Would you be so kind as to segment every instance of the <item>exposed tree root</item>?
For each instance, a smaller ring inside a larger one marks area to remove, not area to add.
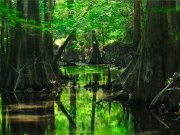
[[[160,108],[163,104],[164,106],[163,110],[164,109],[165,109],[170,112],[170,111],[173,112],[179,112],[180,110],[180,104],[179,106],[180,100],[180,73],[178,73],[175,78],[174,80],[155,96],[150,105],[150,107],[151,109],[156,107]]]

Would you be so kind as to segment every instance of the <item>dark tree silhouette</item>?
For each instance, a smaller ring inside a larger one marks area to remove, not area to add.
[[[92,50],[89,62],[89,64],[103,64],[104,63],[100,53],[99,47],[99,43],[96,36],[96,33],[93,29],[92,34],[92,43],[91,41],[92,46]]]

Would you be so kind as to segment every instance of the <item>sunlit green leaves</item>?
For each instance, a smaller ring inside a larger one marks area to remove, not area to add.
[[[63,38],[67,36],[74,28],[78,24],[76,33],[77,35],[78,41],[86,41],[84,35],[87,34],[93,30],[97,31],[97,38],[100,42],[100,44],[106,44],[112,41],[117,40],[124,40],[125,36],[126,36],[127,28],[130,28],[131,23],[133,19],[133,11],[131,3],[129,1],[121,0],[91,0],[93,1],[85,0],[74,0],[74,2],[71,6],[73,13],[73,17],[69,18],[69,14],[67,0],[56,0],[54,11],[46,11],[53,13],[53,18],[50,25],[46,25],[50,22],[44,22],[44,1],[40,0],[40,9],[41,21],[41,25],[37,25],[35,21],[26,19],[26,16],[20,18],[20,13],[16,11],[16,4],[13,0],[13,7],[6,6],[2,3],[0,3],[0,16],[4,15],[7,25],[15,27],[18,22],[23,29],[39,29],[43,31],[49,31],[53,33],[55,38]],[[83,18],[82,16],[86,11],[87,13]],[[90,6],[92,7],[89,10],[88,7]]]
[[[132,19],[132,8],[128,2],[119,0],[115,0],[111,1],[103,0],[93,1],[93,5],[89,0],[75,0],[73,6],[74,11],[73,18],[69,19],[68,16],[67,2],[64,0],[59,0],[56,5],[54,15],[53,26],[56,27],[56,34],[59,34],[59,36],[63,35],[63,33],[67,33],[67,34],[73,29],[75,24],[79,23],[77,30],[77,36],[79,40],[83,40],[84,36],[85,33],[94,30],[96,30],[98,34],[98,40],[102,43],[104,38],[105,42],[109,42],[109,40],[113,40],[122,39],[125,37],[126,27],[126,25],[128,25],[131,23],[127,23]],[[81,18],[81,16],[87,9],[90,4],[92,4],[92,8],[88,12],[88,13],[85,17]]]

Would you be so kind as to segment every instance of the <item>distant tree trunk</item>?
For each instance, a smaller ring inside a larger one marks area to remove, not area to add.
[[[137,54],[121,76],[120,80],[118,80],[117,83],[120,81],[123,86],[125,86],[126,90],[132,93],[130,100],[132,104],[134,100],[135,101],[143,101],[147,102],[153,99],[158,92],[165,86],[165,80],[170,77],[173,73],[177,71],[177,61],[176,57],[177,48],[173,38],[172,39],[172,34],[169,29],[171,24],[168,23],[167,14],[160,10],[158,10],[168,6],[165,0],[148,0],[147,10],[148,14],[147,19],[147,25],[146,29],[145,34],[142,38],[137,50]]]
[[[134,46],[138,47],[137,46],[140,41],[141,37],[141,0],[134,0],[134,34],[133,41],[134,39],[133,43],[134,41]]]
[[[76,32],[74,32],[71,39],[70,39],[66,48],[64,51],[65,51],[64,59],[65,63],[66,61],[68,66],[68,64],[72,65],[71,64],[78,61],[79,59],[78,53],[77,52],[74,48],[75,42],[77,41],[76,36]]]
[[[104,63],[100,53],[99,47],[99,43],[97,39],[95,31],[92,31],[92,44],[91,42],[92,46],[92,50],[90,59],[89,64],[103,64]]]

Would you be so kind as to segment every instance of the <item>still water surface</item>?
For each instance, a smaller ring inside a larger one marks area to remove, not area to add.
[[[160,135],[169,134],[168,130],[162,127],[156,120],[151,117],[148,112],[144,110],[134,111],[124,108],[120,103],[116,102],[111,103],[105,102],[101,102],[100,104],[96,104],[96,102],[112,93],[108,91],[104,92],[101,88],[97,89],[86,89],[82,87],[90,82],[98,82],[101,84],[105,84],[107,80],[107,76],[108,69],[102,66],[78,66],[76,67],[63,67],[62,70],[63,72],[76,78],[76,85],[74,88],[72,82],[70,81],[64,84],[62,88],[56,88],[49,94],[36,93],[22,94],[1,95],[0,102],[0,113],[3,115],[0,115],[0,134],[3,135],[76,135],[133,135],[137,134],[144,135]],[[112,80],[116,78],[119,72],[115,69],[111,69]]]

